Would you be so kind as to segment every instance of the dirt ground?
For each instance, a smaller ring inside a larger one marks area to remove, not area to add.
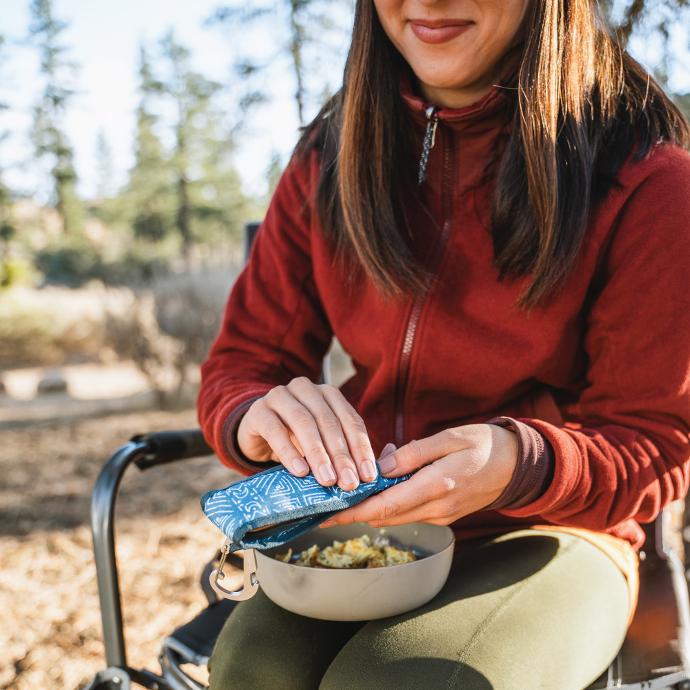
[[[104,459],[136,432],[197,427],[194,409],[177,412],[139,412],[79,421],[44,423],[18,429],[0,429],[0,682],[0,689],[24,690],[81,688],[104,663],[89,521],[90,492]],[[210,488],[224,486],[237,477],[212,457],[149,470],[145,475],[133,467],[125,478],[117,512],[117,551],[120,564],[127,648],[131,665],[158,669],[156,659],[162,638],[200,609],[206,603],[197,581],[202,567],[222,541],[221,535],[200,512],[199,496]]]

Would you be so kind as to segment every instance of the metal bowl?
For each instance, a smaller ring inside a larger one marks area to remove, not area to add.
[[[421,557],[413,562],[392,566],[367,569],[320,569],[290,564],[274,559],[275,553],[285,553],[287,546],[270,549],[264,552],[248,550],[244,558],[244,589],[234,592],[225,589],[219,581],[219,570],[210,575],[212,587],[223,597],[241,601],[253,596],[260,586],[274,603],[299,615],[325,620],[340,621],[372,620],[404,613],[425,604],[437,594],[446,582],[450,568],[454,549],[454,536],[451,528],[422,523],[380,528],[374,528],[364,522],[313,530],[290,542],[289,546],[297,553],[315,544],[323,548],[336,540],[343,541],[366,534],[373,539],[379,536],[389,537],[393,542],[415,551]]]

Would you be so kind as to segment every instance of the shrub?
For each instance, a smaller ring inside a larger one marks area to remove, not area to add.
[[[112,286],[138,286],[147,285],[170,272],[170,267],[167,259],[157,255],[152,251],[147,251],[136,247],[127,251],[123,257],[117,260],[102,264],[98,277],[104,284]]]
[[[55,327],[50,314],[47,310],[39,310],[24,312],[6,303],[0,310],[0,368],[6,369],[18,366],[29,366],[39,363],[56,363],[60,358],[60,353],[56,343]]]
[[[147,378],[151,387],[156,393],[161,406],[170,407],[180,403],[195,380],[199,365],[204,359],[217,332],[228,292],[237,269],[193,274],[173,274],[155,281],[146,288],[131,292],[128,303],[106,310],[106,342],[120,359],[132,359]]]
[[[102,257],[97,248],[82,237],[66,237],[38,252],[35,258],[35,266],[44,275],[44,284],[60,285],[70,287],[79,287],[91,280],[100,280],[106,285],[114,286],[131,285],[145,285],[170,272],[169,260],[160,254],[158,245],[135,245],[127,250],[122,257],[112,260],[107,260]]]
[[[102,259],[94,246],[82,238],[76,237],[67,237],[37,252],[34,262],[36,267],[43,275],[45,284],[63,285],[70,287],[78,287],[89,280],[97,278],[102,271]]]
[[[7,258],[0,261],[0,288],[8,288],[16,285],[29,284],[33,278],[33,273],[31,265],[26,261],[19,258]]]
[[[10,288],[2,294],[0,301],[0,370],[22,366],[42,366],[98,359],[103,347],[104,296],[106,292],[99,282],[86,289],[76,290],[54,287],[35,289],[23,287]],[[110,290],[109,301],[122,301],[121,291]]]

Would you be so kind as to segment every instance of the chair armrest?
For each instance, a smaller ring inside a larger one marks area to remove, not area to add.
[[[95,561],[99,594],[101,619],[103,628],[106,660],[109,667],[127,668],[118,570],[115,552],[114,525],[115,505],[120,484],[126,470],[134,462],[142,471],[154,466],[211,454],[211,450],[205,442],[200,430],[158,432],[138,435],[118,449],[103,466],[94,486],[91,502],[91,521]]]
[[[131,438],[131,442],[146,444],[148,451],[136,458],[135,463],[140,470],[145,470],[155,466],[191,458],[212,455],[213,451],[204,438],[200,429],[189,430],[167,431],[136,435]]]

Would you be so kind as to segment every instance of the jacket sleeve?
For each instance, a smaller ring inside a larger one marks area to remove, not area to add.
[[[308,164],[294,156],[277,185],[264,220],[256,235],[248,262],[235,283],[228,298],[219,332],[201,369],[201,383],[197,401],[197,415],[204,437],[225,464],[245,474],[269,467],[267,463],[254,463],[243,457],[236,443],[236,430],[242,415],[253,401],[278,385],[285,384],[295,377],[304,376],[316,381],[332,337],[332,330],[317,293],[313,278],[310,234],[312,209]]]
[[[649,171],[628,196],[618,216],[603,267],[604,282],[589,312],[584,343],[588,358],[587,384],[572,415],[560,427],[538,419],[518,418],[541,433],[553,452],[553,477],[543,493],[528,504],[498,511],[513,517],[540,517],[551,523],[603,531],[631,518],[639,522],[651,522],[666,504],[685,495],[689,486],[690,458],[690,157],[678,148],[661,145],[646,163]]]

